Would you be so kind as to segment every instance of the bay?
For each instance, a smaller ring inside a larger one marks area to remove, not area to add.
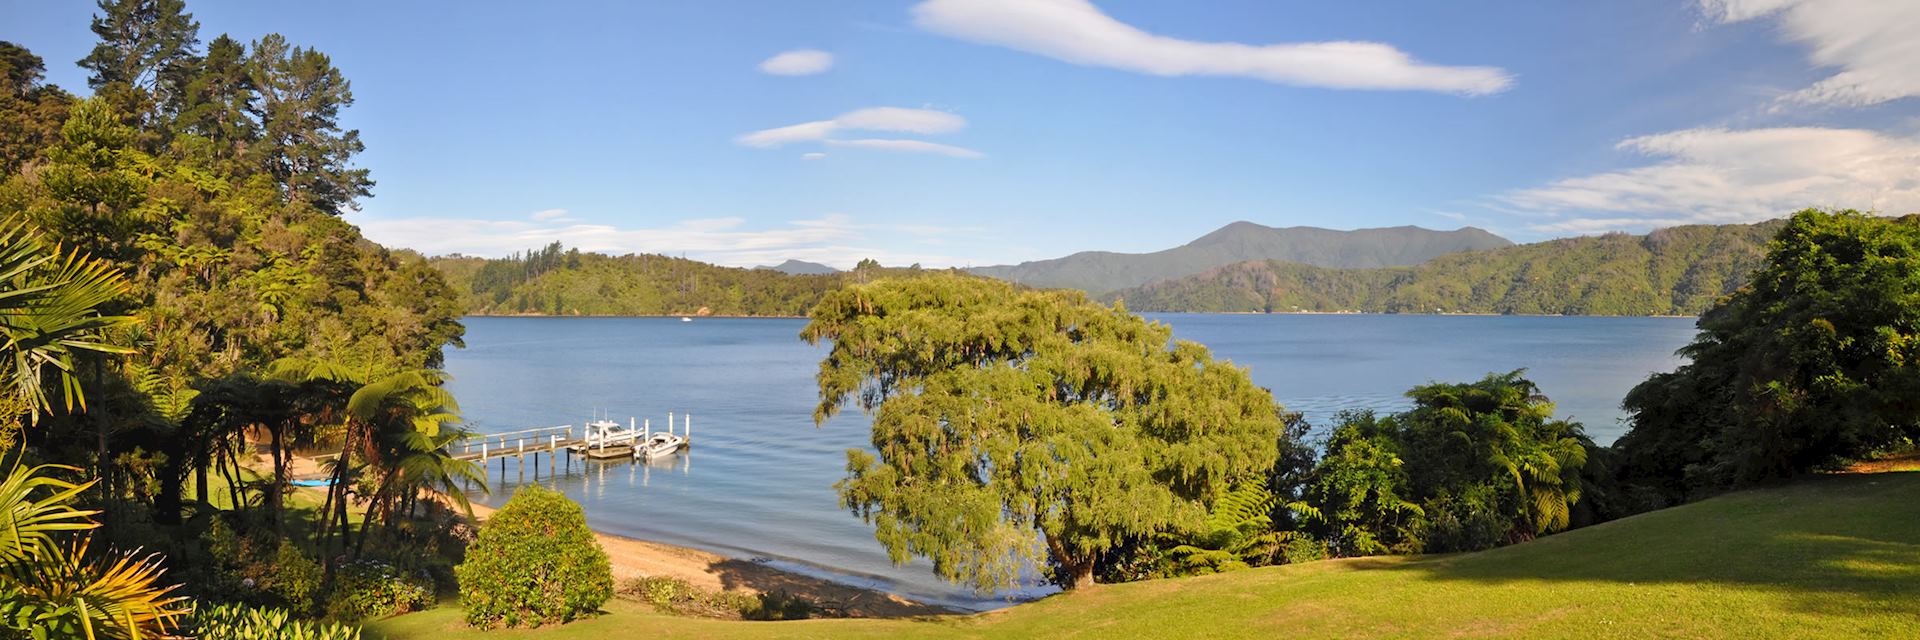
[[[797,340],[803,319],[546,318],[467,318],[466,349],[448,350],[446,368],[470,428],[485,433],[583,422],[601,414],[625,423],[631,417],[663,426],[669,412],[692,417],[694,444],[688,453],[662,464],[590,463],[538,457],[539,470],[496,460],[488,471],[495,482],[490,504],[501,504],[523,477],[562,491],[582,504],[592,527],[609,533],[693,547],[964,609],[989,609],[1052,590],[1042,585],[984,596],[939,580],[924,561],[894,567],[866,524],[840,507],[832,486],[843,474],[846,449],[868,447],[868,419],[851,410],[816,428],[810,416],[817,401],[813,378],[824,349]],[[1652,372],[1670,370],[1679,362],[1672,353],[1692,336],[1692,319],[1491,316],[1148,314],[1172,326],[1177,338],[1206,343],[1217,356],[1244,367],[1283,404],[1322,428],[1341,410],[1363,408],[1390,411],[1406,407],[1405,390],[1430,381],[1465,381],[1522,367],[1558,405],[1559,416],[1582,421],[1598,442],[1609,443],[1623,431],[1618,403],[1627,390]]]

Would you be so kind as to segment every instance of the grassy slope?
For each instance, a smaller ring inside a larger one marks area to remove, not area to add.
[[[818,620],[771,623],[727,622],[670,617],[628,602],[610,602],[608,616],[539,631],[487,632],[487,638],[764,637],[1437,637],[1914,637],[1920,633],[1920,472],[1819,477],[1780,488],[1743,492],[1487,552],[1422,558],[1363,558],[1262,569],[1195,578],[1112,585],[987,614],[931,620]],[[369,625],[370,636],[401,639],[480,635],[461,626],[456,609],[444,608]]]

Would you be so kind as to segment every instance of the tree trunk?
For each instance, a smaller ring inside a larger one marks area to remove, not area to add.
[[[160,472],[161,483],[159,492],[155,499],[154,514],[156,522],[167,524],[177,524],[181,521],[182,497],[187,467],[191,464],[189,452],[176,450],[169,452]]]
[[[108,503],[112,504],[118,501],[109,446],[109,413],[106,406],[106,389],[104,373],[104,364],[108,356],[102,353],[93,358],[94,399],[90,413],[96,427],[98,476]],[[105,509],[99,516],[102,522],[102,529],[113,530],[113,521],[112,514],[118,509]]]
[[[207,469],[208,457],[203,454],[197,462],[194,469],[196,486],[196,493],[198,501],[204,504],[209,500],[209,481]]]
[[[282,454],[283,446],[281,425],[276,424],[268,426],[270,438],[270,453],[273,464],[273,476],[269,483],[267,499],[270,525],[277,538],[282,532],[282,504],[286,471]]]
[[[229,471],[227,465],[223,464],[230,455],[224,455],[231,446],[223,446],[221,451],[215,453],[209,462],[217,469],[226,481],[229,494],[230,506],[234,511],[239,511],[241,504],[237,484],[238,480]]]
[[[1083,589],[1094,584],[1094,560],[1092,556],[1078,557],[1073,554],[1061,543],[1049,535],[1046,541],[1056,572],[1056,580],[1063,590],[1071,591]]]

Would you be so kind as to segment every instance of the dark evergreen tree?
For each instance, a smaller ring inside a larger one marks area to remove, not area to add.
[[[287,198],[336,216],[354,207],[355,199],[371,195],[372,182],[367,169],[351,167],[353,157],[364,149],[357,130],[341,130],[338,120],[341,110],[354,102],[349,82],[326,55],[316,50],[289,45],[281,35],[271,34],[253,43],[247,72],[255,96],[250,110],[259,123],[261,135],[257,148],[250,151],[263,171],[273,178]]]

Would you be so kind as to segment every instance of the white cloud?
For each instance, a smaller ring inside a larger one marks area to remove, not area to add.
[[[823,159],[828,156],[826,153],[818,152],[810,152],[801,154],[801,159],[806,160],[818,160]]]
[[[830,120],[814,121],[752,132],[736,137],[736,142],[745,146],[770,148],[792,143],[825,140],[838,131],[859,130],[936,134],[951,133],[966,127],[966,119],[955,114],[935,110],[892,107],[876,107],[851,111]]]
[[[1920,36],[1920,2],[1909,0],[1697,0],[1709,18],[1726,24],[1777,16],[1783,35],[1810,47],[1809,57],[1815,65],[1839,69],[1837,73],[1783,98],[1786,102],[1849,107],[1867,106],[1920,95]]]
[[[851,111],[829,120],[814,121],[751,132],[734,138],[738,145],[761,148],[775,148],[789,144],[807,142],[819,142],[835,146],[882,150],[933,153],[961,158],[980,158],[985,156],[980,152],[955,146],[915,140],[885,139],[837,139],[832,137],[842,131],[875,131],[911,133],[932,135],[957,132],[966,126],[965,117],[938,110],[894,107],[875,107]],[[803,159],[817,159],[818,157],[803,155]]]
[[[1751,222],[1776,217],[1807,207],[1850,208],[1895,213],[1920,211],[1920,139],[1894,137],[1866,130],[1818,128],[1778,128],[1739,130],[1700,128],[1632,138],[1619,143],[1618,148],[1662,160],[1656,164],[1562,180],[1541,187],[1510,192],[1496,198],[1508,206],[1554,218],[1532,226],[1535,231],[1584,233],[1616,229],[1638,229],[1678,224]]]
[[[811,49],[798,49],[780,53],[760,63],[759,70],[768,74],[786,76],[802,76],[823,73],[832,67],[835,58],[830,53]]]
[[[929,153],[958,158],[973,159],[984,158],[985,154],[974,150],[955,146],[908,139],[854,139],[852,140],[827,140],[826,143],[832,146],[891,151]]]
[[[529,215],[529,218],[536,221],[549,221],[569,219],[567,210],[555,208],[537,211]]]
[[[349,216],[367,238],[387,246],[409,248],[428,255],[459,254],[498,257],[559,241],[569,248],[613,254],[648,253],[684,256],[723,265],[743,267],[774,264],[791,258],[850,268],[861,258],[871,257],[890,265],[923,264],[929,266],[960,265],[966,261],[947,256],[880,248],[867,236],[874,231],[918,235],[926,229],[858,224],[849,216],[837,214],[766,228],[750,228],[746,220],[736,217],[690,219],[658,228],[626,228],[610,225],[558,221],[443,218],[364,219],[369,215],[358,212]],[[946,234],[965,231],[946,228]]]
[[[1162,76],[1239,76],[1282,84],[1345,89],[1424,90],[1476,95],[1500,92],[1512,84],[1511,76],[1501,68],[1486,66],[1442,66],[1423,63],[1390,45],[1372,42],[1340,41],[1253,45],[1231,42],[1200,42],[1153,34],[1111,18],[1087,0],[929,0],[912,8],[915,24],[923,29],[968,41],[1001,46],[1081,65],[1107,67]]]

